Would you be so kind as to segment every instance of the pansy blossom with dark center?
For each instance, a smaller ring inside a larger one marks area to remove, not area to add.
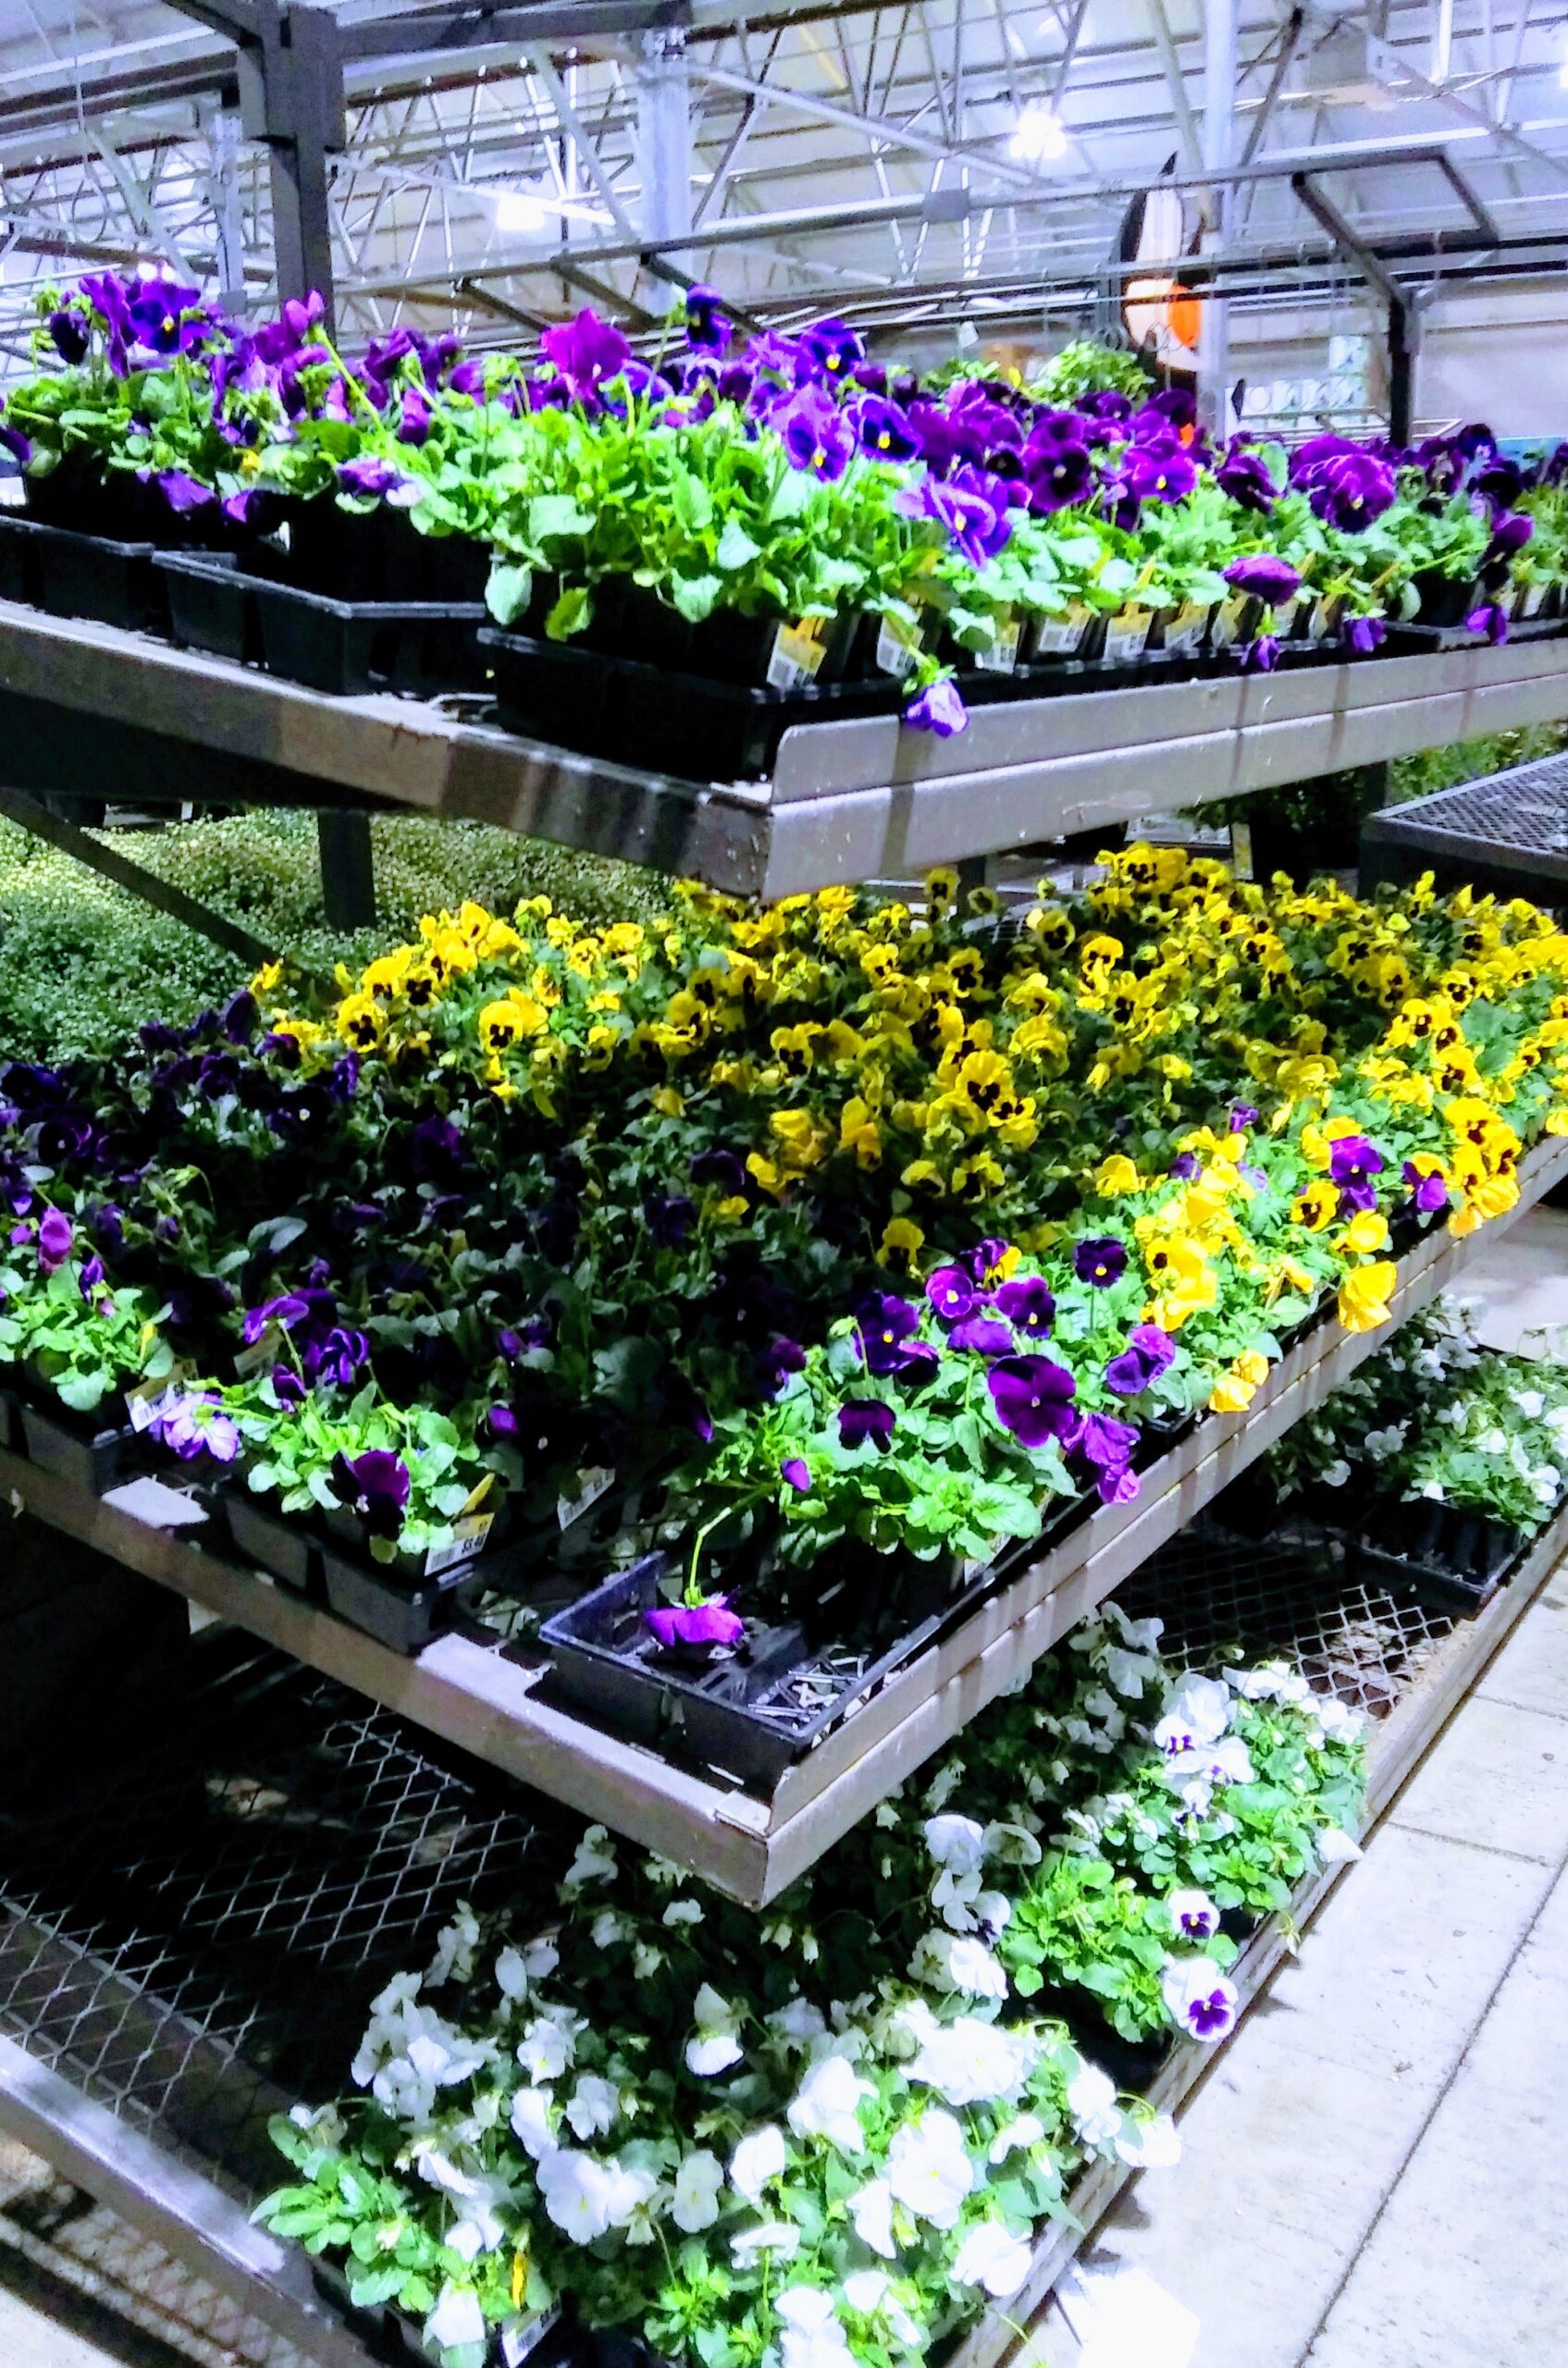
[[[1000,1360],[990,1368],[986,1381],[999,1422],[1028,1449],[1038,1449],[1054,1440],[1066,1442],[1077,1433],[1079,1420],[1071,1405],[1076,1393],[1076,1379],[1067,1368],[1042,1355],[1022,1355]]]

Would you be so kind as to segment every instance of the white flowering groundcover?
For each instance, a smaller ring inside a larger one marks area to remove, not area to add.
[[[1025,2286],[1036,2244],[1087,2164],[1159,2167],[1177,2159],[1175,2127],[1093,2056],[1214,2043],[1235,2020],[1237,1937],[1288,1903],[1303,1878],[1353,1852],[1364,1787],[1359,1719],[1281,1664],[1191,1676],[1160,1659],[1158,1622],[1132,1623],[1113,1605],[982,1717],[927,1783],[893,1798],[759,1918],[670,1865],[586,1831],[550,1916],[487,1926],[462,1913],[424,1972],[400,1975],[381,1992],[352,2069],[353,2099],[277,2125],[297,2178],[261,2208],[271,2227],[346,2267],[352,2300],[414,2318],[438,2368],[519,2362],[540,2321],[565,2297],[586,2325],[640,2335],[659,2356],[704,2368],[911,2368]]]

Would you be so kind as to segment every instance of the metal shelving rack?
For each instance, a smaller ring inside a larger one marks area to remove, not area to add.
[[[154,1734],[135,1759],[25,1819],[0,1803],[0,2126],[153,2234],[179,2259],[324,2368],[370,2368],[374,2355],[315,2294],[302,2253],[251,2226],[250,2209],[283,2174],[265,2138],[265,2116],[302,2093],[322,2100],[338,2091],[370,2000],[393,1971],[422,1966],[456,1901],[548,1908],[571,1844],[552,1817],[470,1759],[438,1758],[409,1723],[229,1627],[191,1639],[182,1720]],[[1217,1646],[1260,1659],[1282,1652],[1374,1720],[1370,1809],[1377,1816],[1550,1573],[1568,1536],[1563,1515],[1480,1617],[1469,1622],[1364,1583],[1309,1529],[1258,1546],[1203,1521],[1155,1557],[1127,1591],[1130,1611],[1164,1616],[1171,1657],[1195,1662]],[[973,2328],[941,2368],[993,2368],[1130,2174],[1098,2165],[1068,2198],[1080,2228],[1047,2231],[1022,2296]],[[1244,2003],[1256,1996],[1287,1942],[1277,1919],[1255,1934],[1237,1970]],[[1179,2103],[1217,2053],[1180,2049],[1156,2077],[1151,2093],[1166,2107]],[[1298,1929],[1326,1895],[1332,1874],[1305,1884],[1291,1914]]]
[[[1210,799],[1242,795],[1568,714],[1568,640],[1547,638],[1390,657],[1019,698],[975,709],[965,733],[946,741],[902,729],[895,716],[791,726],[765,781],[695,783],[615,765],[522,738],[488,721],[483,698],[335,697],[148,637],[0,602],[0,722],[13,788],[93,796],[111,777],[127,799],[154,805],[184,799],[363,809],[377,806],[490,823],[770,898],[835,883],[914,876],[933,863],[998,853]]]
[[[1120,1584],[1125,1582],[1294,1422],[1319,1403],[1377,1346],[1381,1333],[1349,1334],[1329,1320],[1310,1330],[1275,1368],[1245,1415],[1208,1416],[1146,1473],[1143,1495],[1127,1506],[1098,1507],[1064,1540],[984,1597],[953,1631],[919,1654],[786,1772],[769,1801],[603,1732],[550,1701],[546,1666],[501,1629],[469,1623],[445,1634],[412,1661],[201,1542],[188,1526],[159,1526],[109,1498],[93,1498],[10,1451],[0,1451],[0,1488],[38,1517],[554,1798],[677,1860],[747,1906],[763,1907]],[[1463,1240],[1430,1234],[1405,1259],[1390,1311],[1396,1324],[1451,1283],[1511,1220],[1506,1217]],[[1548,1139],[1525,1157],[1516,1215],[1568,1173],[1568,1139]],[[188,1523],[191,1501],[172,1490],[161,1492],[167,1515]]]

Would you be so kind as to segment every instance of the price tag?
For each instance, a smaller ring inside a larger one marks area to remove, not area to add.
[[[890,621],[884,618],[881,622],[875,653],[875,664],[880,672],[901,677],[907,672],[916,651],[901,638]]]
[[[1336,628],[1340,605],[1338,598],[1325,598],[1315,601],[1308,625],[1308,638],[1315,642],[1327,638]]]
[[[563,1531],[586,1511],[613,1486],[616,1475],[614,1468],[588,1467],[578,1474],[578,1492],[573,1497],[563,1496],[558,1499],[557,1511],[560,1528]]]
[[[1208,613],[1207,607],[1185,601],[1167,620],[1164,634],[1165,646],[1167,650],[1184,653],[1195,650],[1201,641]]]
[[[1213,615],[1210,631],[1211,648],[1221,648],[1231,647],[1237,639],[1245,603],[1241,598],[1231,598],[1221,603]]]
[[[446,1547],[429,1549],[426,1558],[426,1575],[432,1578],[448,1569],[475,1558],[482,1549],[493,1525],[494,1514],[469,1514],[461,1516],[453,1524],[453,1537]]]
[[[811,618],[778,625],[767,671],[767,681],[772,688],[785,691],[798,688],[814,680],[826,656],[822,635],[823,620]]]
[[[1111,661],[1123,661],[1140,653],[1147,644],[1151,621],[1151,611],[1145,608],[1129,607],[1108,621],[1106,629],[1105,656]]]
[[[1021,631],[1020,623],[1016,615],[1010,615],[1005,620],[998,618],[995,642],[991,649],[976,654],[976,665],[982,670],[1011,674],[1017,668]]]
[[[1059,616],[1043,616],[1039,621],[1036,632],[1036,648],[1042,655],[1070,656],[1077,650],[1090,619],[1091,611],[1083,604],[1074,603]]]
[[[235,1373],[241,1380],[248,1379],[265,1369],[270,1369],[279,1362],[286,1335],[285,1327],[276,1319],[272,1319],[254,1342],[237,1350],[234,1359]]]

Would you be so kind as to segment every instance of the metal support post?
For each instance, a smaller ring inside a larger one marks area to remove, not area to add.
[[[1203,148],[1204,167],[1218,174],[1228,173],[1234,163],[1234,107],[1238,69],[1238,0],[1207,0],[1203,14],[1204,35]],[[1204,422],[1216,437],[1224,438],[1228,426],[1228,312],[1212,281],[1202,306],[1199,354],[1199,401]],[[1205,207],[1204,246],[1224,249],[1233,192],[1226,182],[1209,188]]]
[[[374,926],[377,920],[373,849],[369,814],[352,808],[322,808],[318,813],[318,846],[324,912],[328,928],[351,931]]]
[[[641,186],[641,228],[650,241],[675,239],[689,235],[694,224],[691,102],[684,30],[672,26],[642,35],[636,66],[637,159]],[[657,264],[649,264],[650,274],[673,296],[687,283],[684,278],[666,279]]]
[[[242,217],[239,180],[239,119],[233,113],[220,109],[212,116],[208,124],[208,189],[215,219],[216,245],[220,301],[231,310],[243,307],[246,294]]]
[[[1389,302],[1388,316],[1389,359],[1389,410],[1390,440],[1398,447],[1407,446],[1412,439],[1414,401],[1414,369],[1421,325],[1419,312],[1414,302],[1397,298]]]

